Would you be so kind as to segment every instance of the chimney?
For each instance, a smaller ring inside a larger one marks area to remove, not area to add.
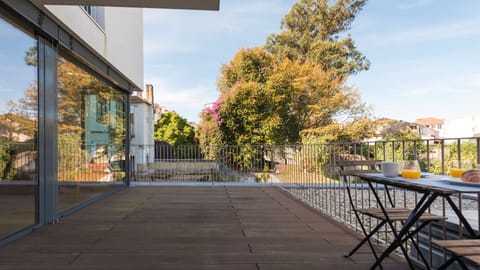
[[[148,103],[153,104],[154,100],[153,91],[153,85],[149,84],[147,84],[146,87],[145,99]]]

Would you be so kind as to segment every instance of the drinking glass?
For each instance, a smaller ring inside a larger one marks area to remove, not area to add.
[[[468,170],[473,169],[473,165],[471,161],[469,160],[452,160],[450,164],[450,176],[456,178],[461,178],[461,177],[466,170]]]
[[[416,160],[407,160],[403,161],[401,173],[403,178],[410,179],[419,179],[421,175],[421,172],[419,162]]]

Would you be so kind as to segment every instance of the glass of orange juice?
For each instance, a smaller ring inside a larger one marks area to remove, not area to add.
[[[450,176],[456,178],[460,178],[466,170],[469,170],[473,168],[472,162],[468,160],[452,160],[450,166]]]
[[[410,179],[419,179],[421,175],[421,172],[419,162],[416,160],[406,160],[402,162],[402,168],[401,173],[403,178]]]

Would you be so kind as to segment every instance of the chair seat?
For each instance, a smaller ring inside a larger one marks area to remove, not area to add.
[[[385,208],[386,211],[390,220],[393,221],[402,221],[407,220],[411,213],[411,209],[405,208]],[[365,215],[376,218],[382,220],[387,220],[381,208],[364,208],[362,209],[357,209],[356,211]],[[436,215],[427,213],[425,213],[417,220],[422,221],[439,221],[446,220],[446,217]]]
[[[467,256],[463,257],[474,263],[477,265],[480,265],[480,255],[475,255],[471,256]]]
[[[476,264],[480,266],[480,239],[466,239],[464,240],[438,240],[432,241],[432,243],[459,257],[463,257]]]

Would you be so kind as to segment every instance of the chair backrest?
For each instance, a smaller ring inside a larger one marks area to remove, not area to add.
[[[349,177],[354,176],[360,173],[375,173],[379,171],[375,167],[377,163],[381,162],[381,160],[340,160],[336,162],[339,169],[339,174],[343,179],[347,193],[349,198],[349,202],[352,210],[356,209],[355,204],[353,200],[350,188]]]
[[[339,170],[339,174],[345,179],[349,176],[354,176],[360,173],[374,173],[379,171],[374,167],[378,163],[382,161],[380,160],[343,160],[341,161],[337,161],[337,163]]]

